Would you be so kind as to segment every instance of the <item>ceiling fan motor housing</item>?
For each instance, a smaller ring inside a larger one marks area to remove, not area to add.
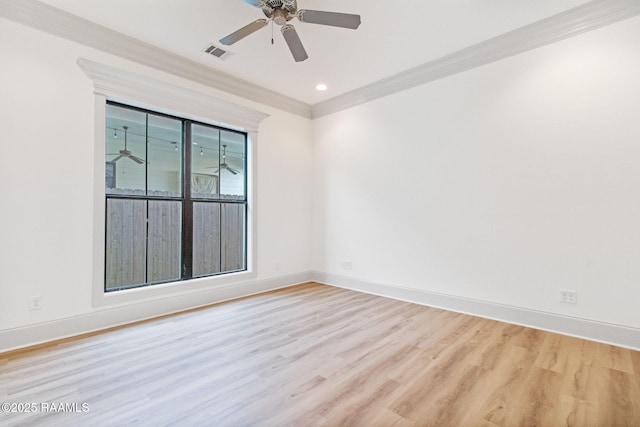
[[[264,14],[278,25],[284,25],[288,21],[294,17],[297,11],[297,4],[296,0],[262,0],[262,9]]]
[[[262,0],[262,3],[265,4],[274,9],[281,8],[285,8],[290,11],[294,13],[297,8],[297,1],[295,0]]]

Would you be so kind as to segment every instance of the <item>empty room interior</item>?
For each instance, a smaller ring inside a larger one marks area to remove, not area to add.
[[[433,426],[636,426],[640,424],[640,8],[638,0],[478,1],[198,0],[187,1],[0,0],[0,111],[2,208],[0,215],[0,425]]]

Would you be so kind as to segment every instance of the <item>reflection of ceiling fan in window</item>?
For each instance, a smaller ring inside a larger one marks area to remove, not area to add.
[[[143,164],[146,162],[145,161],[138,157],[132,154],[132,152],[127,149],[127,136],[128,126],[123,126],[124,131],[125,135],[124,149],[123,150],[119,150],[119,154],[117,157],[112,160],[112,162],[116,162],[122,158],[128,158],[139,164]]]
[[[223,169],[228,171],[234,175],[237,175],[239,172],[228,165],[226,159],[226,146],[228,145],[223,145],[223,149],[222,160],[218,168],[214,173],[217,173]],[[210,166],[212,167],[208,167],[205,169],[210,169],[215,167],[217,166]]]

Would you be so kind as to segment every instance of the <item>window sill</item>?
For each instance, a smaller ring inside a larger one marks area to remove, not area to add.
[[[256,272],[248,271],[241,271],[243,272],[231,273],[218,276],[213,276],[146,286],[117,291],[103,292],[99,294],[94,293],[93,302],[93,307],[100,307],[167,298],[176,297],[194,293],[236,286],[246,282],[255,280],[257,276]]]

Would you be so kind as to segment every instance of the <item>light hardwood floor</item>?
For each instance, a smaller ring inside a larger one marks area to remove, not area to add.
[[[118,426],[122,425],[257,426],[640,426],[640,353],[611,346],[351,291],[310,283],[74,340],[69,340],[34,350],[0,354],[0,402],[78,404],[75,413],[0,413],[0,425]]]

